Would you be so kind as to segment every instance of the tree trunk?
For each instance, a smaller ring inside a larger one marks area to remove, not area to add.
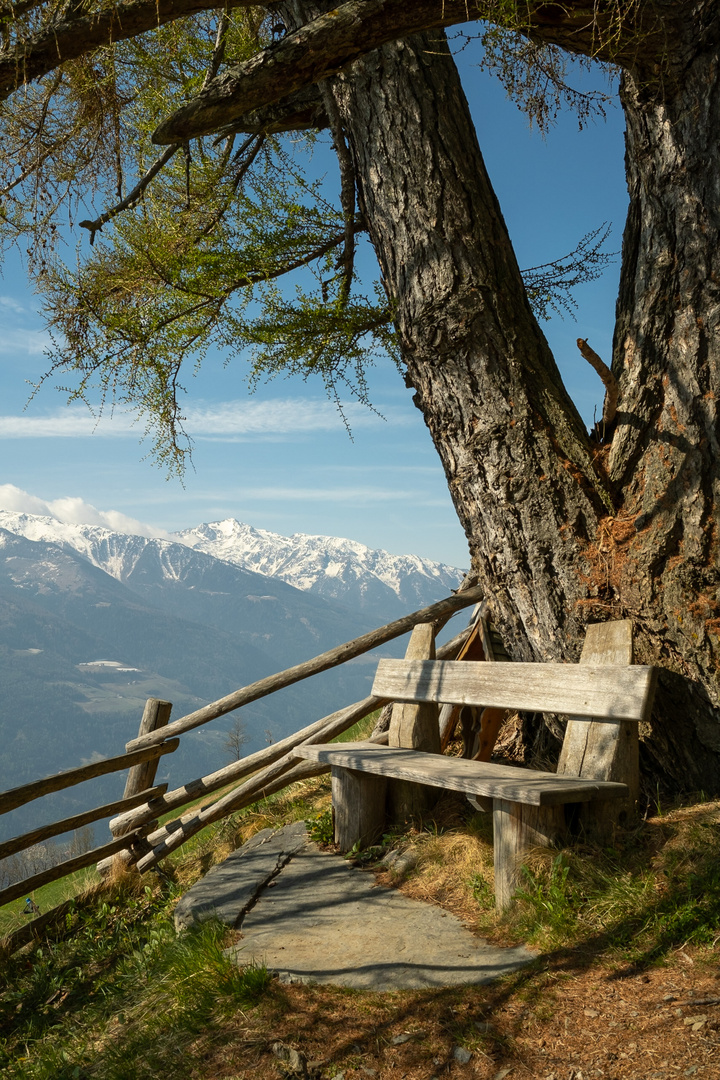
[[[642,92],[626,74],[622,96],[627,113],[631,211],[626,233],[614,368],[621,385],[620,411],[611,450],[591,444],[528,303],[502,215],[487,176],[464,94],[442,31],[396,42],[368,55],[332,81],[357,170],[359,196],[396,318],[407,378],[443,463],[451,494],[470,546],[473,573],[485,589],[492,615],[513,660],[577,660],[586,622],[631,616],[640,638],[636,659],[672,668],[662,683],[651,731],[643,732],[645,767],[670,789],[720,790],[717,671],[718,621],[717,527],[718,523],[717,383],[718,251],[717,49],[708,31],[697,57],[661,103],[645,77]]]
[[[718,413],[720,391],[720,13],[714,5],[698,5],[699,15],[680,24],[662,87],[645,69],[623,75],[621,94],[626,120],[626,156],[630,206],[623,244],[623,261],[615,333],[613,369],[620,383],[620,413],[607,464],[618,510],[599,525],[596,562],[605,573],[604,604],[636,621],[636,661],[659,664],[695,681],[690,699],[680,679],[663,678],[658,704],[670,721],[644,744],[658,768],[695,787],[718,791],[720,745],[718,667],[720,656],[720,455]]]
[[[547,343],[531,311],[502,216],[484,166],[458,73],[442,34],[436,33],[409,38],[367,57],[336,82],[359,176],[361,202],[396,316],[407,376],[444,466],[454,503],[468,538],[474,572],[485,589],[502,636],[515,659],[553,659],[568,653],[568,640],[578,641],[580,626],[573,606],[586,592],[577,570],[583,545],[612,506],[602,479],[594,472],[588,435],[564,387]]]

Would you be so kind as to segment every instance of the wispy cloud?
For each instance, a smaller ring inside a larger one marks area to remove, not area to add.
[[[322,399],[292,398],[267,401],[233,401],[220,404],[189,407],[186,411],[183,427],[190,436],[198,440],[234,442],[252,438],[287,439],[316,432],[343,430],[344,420],[334,404]],[[142,421],[138,422],[136,415],[125,409],[117,409],[96,417],[83,407],[70,406],[40,417],[29,414],[0,416],[0,438],[86,437],[93,435],[107,437],[142,437],[145,429]],[[380,416],[360,404],[350,403],[343,409],[351,429],[373,427],[385,423]],[[405,413],[391,409],[384,416],[396,426],[409,423]]]
[[[25,314],[28,310],[13,297],[6,295],[0,295],[0,309],[18,314]]]
[[[386,503],[407,502],[413,505],[434,506],[445,506],[447,501],[431,496],[424,496],[420,488],[401,488],[370,485],[339,485],[332,487],[292,487],[272,486],[253,488],[241,488],[232,492],[233,498],[248,503],[257,502],[284,503],[289,501],[298,502],[324,502],[353,505],[371,505],[381,502]]]
[[[50,338],[46,332],[37,329],[11,328],[4,327],[0,339],[0,355],[7,356],[16,356],[21,355],[38,356],[43,355],[51,344]]]
[[[0,510],[4,510],[52,518],[65,524],[76,525],[82,524],[100,526],[117,532],[152,537],[170,538],[170,534],[115,510],[102,511],[78,497],[69,496],[47,501],[39,498],[11,484],[0,485]]]
[[[189,408],[187,412],[186,428],[189,434],[197,438],[228,439],[256,436],[283,436],[324,431],[342,430],[345,425],[342,415],[334,404],[324,399],[302,398],[290,398],[281,400],[255,401],[236,400],[218,405]],[[349,403],[343,407],[343,412],[351,428],[373,427],[384,423],[384,418],[359,403]],[[393,416],[393,422],[404,422],[397,416]]]
[[[60,411],[42,416],[34,416],[29,413],[0,416],[0,438],[14,439],[58,437],[85,437],[95,434],[114,437],[132,435],[142,435],[142,429],[137,424],[133,416],[125,412],[95,418],[85,407],[72,406]]]

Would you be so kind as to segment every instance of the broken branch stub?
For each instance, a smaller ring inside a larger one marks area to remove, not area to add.
[[[619,386],[616,378],[609,367],[589,345],[587,339],[578,338],[576,343],[581,354],[590,364],[601,378],[606,390],[602,419],[605,426],[613,423],[616,417],[619,393]]]

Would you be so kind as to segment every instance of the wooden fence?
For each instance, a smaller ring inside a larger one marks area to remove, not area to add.
[[[419,623],[433,623],[438,629],[455,613],[482,600],[479,588],[473,587],[404,617],[305,662],[258,681],[170,723],[171,704],[154,698],[148,699],[137,737],[127,744],[125,753],[46,777],[0,793],[0,815],[43,796],[76,785],[95,777],[129,769],[123,798],[0,843],[0,860],[43,841],[113,815],[110,825],[112,841],[0,890],[0,906],[95,863],[100,871],[120,854],[144,873],[202,829],[236,811],[297,781],[327,771],[327,767],[297,757],[292,751],[302,743],[327,742],[388,701],[371,696],[323,718],[288,737],[215,772],[168,792],[166,784],[153,785],[160,757],[173,752],[179,744],[179,736],[262,697],[345,662],[410,631]],[[156,827],[158,818],[244,778],[245,782],[210,805]],[[438,650],[438,659],[455,657],[469,635],[469,628]],[[29,940],[33,926],[46,926],[47,916],[40,917],[13,936],[19,941]]]

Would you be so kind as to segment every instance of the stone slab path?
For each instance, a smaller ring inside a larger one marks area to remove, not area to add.
[[[407,898],[396,890],[378,885],[371,873],[356,869],[339,856],[323,852],[308,840],[301,822],[275,832],[264,830],[189,890],[175,909],[178,929],[213,914],[242,932],[242,939],[229,951],[243,967],[253,960],[264,963],[285,982],[325,983],[358,989],[380,991],[486,983],[528,964],[536,955],[523,946],[499,949],[474,936],[456,917],[436,906]]]

